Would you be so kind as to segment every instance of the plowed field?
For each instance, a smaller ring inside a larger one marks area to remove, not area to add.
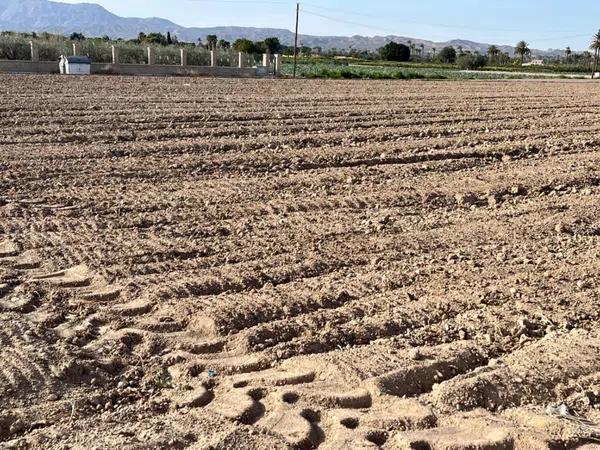
[[[31,76],[0,76],[0,448],[68,449],[368,449],[503,450],[595,448],[600,419],[600,83],[544,81],[464,82],[293,81]]]

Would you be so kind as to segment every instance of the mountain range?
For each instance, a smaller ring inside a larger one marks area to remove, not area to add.
[[[97,37],[106,35],[112,38],[131,39],[137,37],[140,32],[149,33],[153,32],[170,33],[183,41],[195,42],[200,38],[205,40],[207,35],[214,34],[223,39],[233,41],[239,38],[247,38],[253,40],[262,40],[268,37],[277,37],[285,45],[293,45],[294,34],[287,29],[221,26],[206,28],[187,28],[161,18],[125,18],[112,13],[99,5],[91,3],[68,4],[47,0],[0,0],[0,30],[24,32],[48,32],[66,34],[77,32],[89,36]],[[418,48],[423,44],[426,52],[434,48],[439,49],[449,45],[456,47],[460,46],[466,51],[486,52],[489,44],[457,39],[445,42],[435,42],[422,39],[391,35],[383,36],[325,36],[299,35],[300,44],[311,47],[320,47],[325,50],[332,49],[346,50],[351,48],[359,50],[376,50],[391,41],[402,43],[413,42]],[[534,55],[545,56],[562,54],[562,50],[532,50]],[[514,46],[498,45],[501,51],[513,54]]]

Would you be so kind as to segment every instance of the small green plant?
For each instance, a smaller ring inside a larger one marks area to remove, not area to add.
[[[168,372],[165,371],[158,373],[148,382],[150,386],[160,390],[167,389],[174,389],[174,383],[172,378]]]

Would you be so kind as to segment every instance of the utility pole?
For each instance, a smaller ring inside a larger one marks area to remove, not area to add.
[[[296,14],[295,40],[294,47],[294,63],[293,74],[293,78],[296,78],[297,66],[298,44],[298,33],[299,19],[300,3],[297,3]]]

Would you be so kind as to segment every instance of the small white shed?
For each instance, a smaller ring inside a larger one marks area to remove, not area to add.
[[[86,56],[74,56],[66,57],[62,56],[60,62],[60,74],[81,75],[89,75],[91,72],[91,59]]]

